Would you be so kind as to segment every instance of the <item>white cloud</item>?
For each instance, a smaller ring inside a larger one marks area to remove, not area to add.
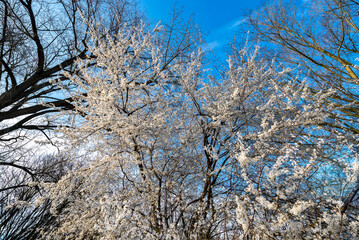
[[[221,45],[223,44],[217,40],[216,40],[214,41],[213,41],[205,45],[203,48],[204,51],[207,51],[215,49],[215,48],[220,46]]]
[[[241,19],[240,19],[236,21],[232,24],[231,25],[229,28],[230,29],[234,28],[246,22],[247,20],[247,18],[243,18]]]

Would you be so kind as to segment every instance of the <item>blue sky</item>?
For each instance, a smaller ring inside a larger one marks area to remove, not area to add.
[[[175,5],[177,8],[183,7],[183,11],[184,17],[188,17],[192,15],[195,23],[200,27],[203,32],[208,34],[205,41],[208,43],[208,47],[215,49],[217,53],[221,49],[230,41],[232,40],[238,26],[243,20],[243,12],[249,9],[255,9],[259,7],[263,4],[264,0],[140,0],[140,2],[147,13],[148,17],[153,21],[157,21],[166,19]]]

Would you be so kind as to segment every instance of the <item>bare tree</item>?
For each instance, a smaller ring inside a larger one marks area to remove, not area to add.
[[[359,3],[354,0],[316,0],[307,2],[302,5],[293,1],[279,1],[269,2],[258,10],[247,15],[247,25],[263,44],[263,48],[275,49],[278,62],[297,68],[302,76],[300,80],[306,79],[312,84],[314,93],[320,90],[336,89],[336,94],[327,101],[343,107],[341,111],[348,118],[357,119],[359,115],[358,100],[359,69],[358,64],[359,51],[358,47],[359,25]],[[355,133],[359,133],[358,125],[352,123],[346,125],[345,131],[351,131]]]
[[[82,17],[90,21],[95,19],[105,21],[115,32],[117,27],[111,17],[103,18],[104,11],[109,11],[108,16],[118,16],[123,24],[137,18],[130,15],[133,11],[127,8],[132,7],[128,1],[115,1],[111,3],[99,0],[93,1],[52,1],[54,2],[28,0],[24,1],[11,1],[1,0],[1,8],[2,27],[1,31],[0,68],[1,89],[0,96],[1,121],[19,119],[1,128],[0,132],[1,140],[6,140],[6,134],[17,129],[35,129],[40,130],[55,127],[50,124],[45,125],[31,124],[31,120],[44,114],[57,111],[54,107],[60,109],[71,109],[70,99],[66,98],[61,94],[57,94],[59,87],[50,83],[52,79],[59,79],[65,83],[67,79],[59,72],[64,69],[74,71],[74,60],[86,57],[87,48],[86,43],[86,29],[82,23]]]
[[[72,109],[71,98],[61,93],[58,85],[53,84],[54,80],[62,82],[62,86],[71,87],[67,78],[61,73],[64,69],[69,73],[76,71],[75,61],[80,58],[93,57],[88,55],[87,31],[82,19],[89,21],[101,21],[103,25],[115,32],[119,24],[134,24],[140,19],[135,2],[124,0],[113,1],[97,0],[57,0],[53,1],[41,0],[0,0],[0,149],[0,173],[1,177],[0,196],[0,238],[13,239],[37,239],[36,228],[50,222],[48,203],[36,208],[20,207],[8,207],[16,200],[27,202],[33,201],[39,195],[39,188],[29,187],[28,183],[34,181],[56,181],[63,172],[59,166],[63,161],[57,158],[48,158],[52,161],[39,162],[33,157],[36,147],[32,149],[24,148],[27,142],[33,143],[34,134],[42,133],[47,140],[51,141],[51,135],[50,130],[56,127],[56,123],[48,119],[50,115],[61,110]],[[43,170],[54,166],[59,171],[55,177],[54,172]]]
[[[54,215],[50,213],[50,202],[46,201],[35,206],[30,206],[41,194],[39,187],[27,184],[32,181],[47,182],[56,182],[64,175],[67,170],[67,164],[66,159],[60,156],[48,155],[37,159],[33,159],[34,163],[31,167],[24,167],[19,171],[16,167],[21,167],[14,163],[6,167],[6,174],[2,174],[1,179],[2,181],[0,193],[0,235],[5,239],[38,239],[41,228],[45,228],[49,225],[53,225],[55,219]],[[21,201],[21,204],[12,206],[16,201]],[[9,166],[13,167],[10,170]]]

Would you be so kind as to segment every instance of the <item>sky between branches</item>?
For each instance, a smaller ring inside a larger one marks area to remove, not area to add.
[[[208,34],[206,37],[206,41],[209,49],[214,49],[217,54],[222,51],[224,46],[233,39],[234,34],[238,28],[239,25],[244,22],[243,13],[249,10],[259,8],[264,2],[264,0],[203,0],[140,0],[140,3],[151,20],[156,21],[163,21],[169,18],[170,14],[174,7],[177,9],[182,9],[185,18],[193,17],[194,23],[198,25],[204,33]]]
[[[139,0],[140,5],[143,9],[148,17],[154,22],[164,22],[170,18],[170,14],[174,8],[182,10],[181,14],[186,19],[192,18],[193,22],[200,27],[201,31],[205,34],[205,40],[207,45],[205,50],[213,50],[217,58],[223,60],[227,58],[226,49],[229,42],[233,41],[234,37],[242,37],[238,31],[240,25],[244,23],[245,19],[244,15],[250,11],[258,9],[266,2],[271,2],[264,0]],[[300,3],[304,4],[309,0],[294,0]]]

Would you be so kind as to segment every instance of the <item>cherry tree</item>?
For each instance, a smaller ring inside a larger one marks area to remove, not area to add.
[[[158,25],[152,29],[144,24],[121,27],[116,34],[99,34],[100,24],[88,23],[91,40],[88,44],[90,53],[97,58],[94,66],[92,57],[75,61],[79,70],[74,74],[64,73],[78,88],[63,88],[74,101],[74,110],[66,113],[75,119],[72,126],[61,129],[69,141],[73,168],[58,183],[40,184],[49,194],[43,198],[52,200],[52,214],[57,215],[57,223],[50,229],[44,229],[44,236],[50,239],[225,239],[238,237],[244,239],[310,239],[331,236],[357,236],[358,216],[344,209],[341,197],[347,190],[341,186],[353,186],[357,179],[356,135],[320,124],[330,119],[334,125],[346,124],[345,119],[340,118],[338,106],[328,104],[325,100],[332,92],[312,94],[306,83],[298,84],[296,77],[288,82],[290,69],[277,68],[275,62],[267,62],[260,57],[260,48],[233,49],[226,68],[220,74],[214,75],[203,66],[204,55],[199,46],[200,40],[189,26],[182,27],[180,32],[175,31],[176,27]],[[62,86],[60,80],[52,84]]]
[[[238,132],[238,137],[234,151],[235,157],[239,163],[238,175],[243,180],[245,187],[242,192],[236,196],[237,206],[237,220],[240,229],[239,234],[240,239],[316,239],[336,237],[350,239],[358,237],[358,214],[356,208],[346,211],[354,196],[352,188],[357,185],[358,177],[358,171],[357,136],[341,129],[350,124],[357,124],[356,120],[349,123],[346,118],[341,116],[340,111],[348,106],[329,105],[326,99],[337,93],[333,90],[314,94],[299,74],[295,79],[287,75],[288,71],[281,76],[290,81],[279,78],[267,78],[261,87],[257,84],[248,89],[251,93],[246,96],[245,106],[248,110],[247,115],[247,130]],[[248,68],[248,61],[243,65],[243,50],[234,49],[234,56],[238,56],[230,69],[229,74],[233,79],[244,73],[243,67]],[[251,74],[249,79],[259,79]],[[328,126],[327,121],[329,121],[334,128]],[[252,61],[251,64],[260,64]],[[298,78],[303,82],[299,84]]]

